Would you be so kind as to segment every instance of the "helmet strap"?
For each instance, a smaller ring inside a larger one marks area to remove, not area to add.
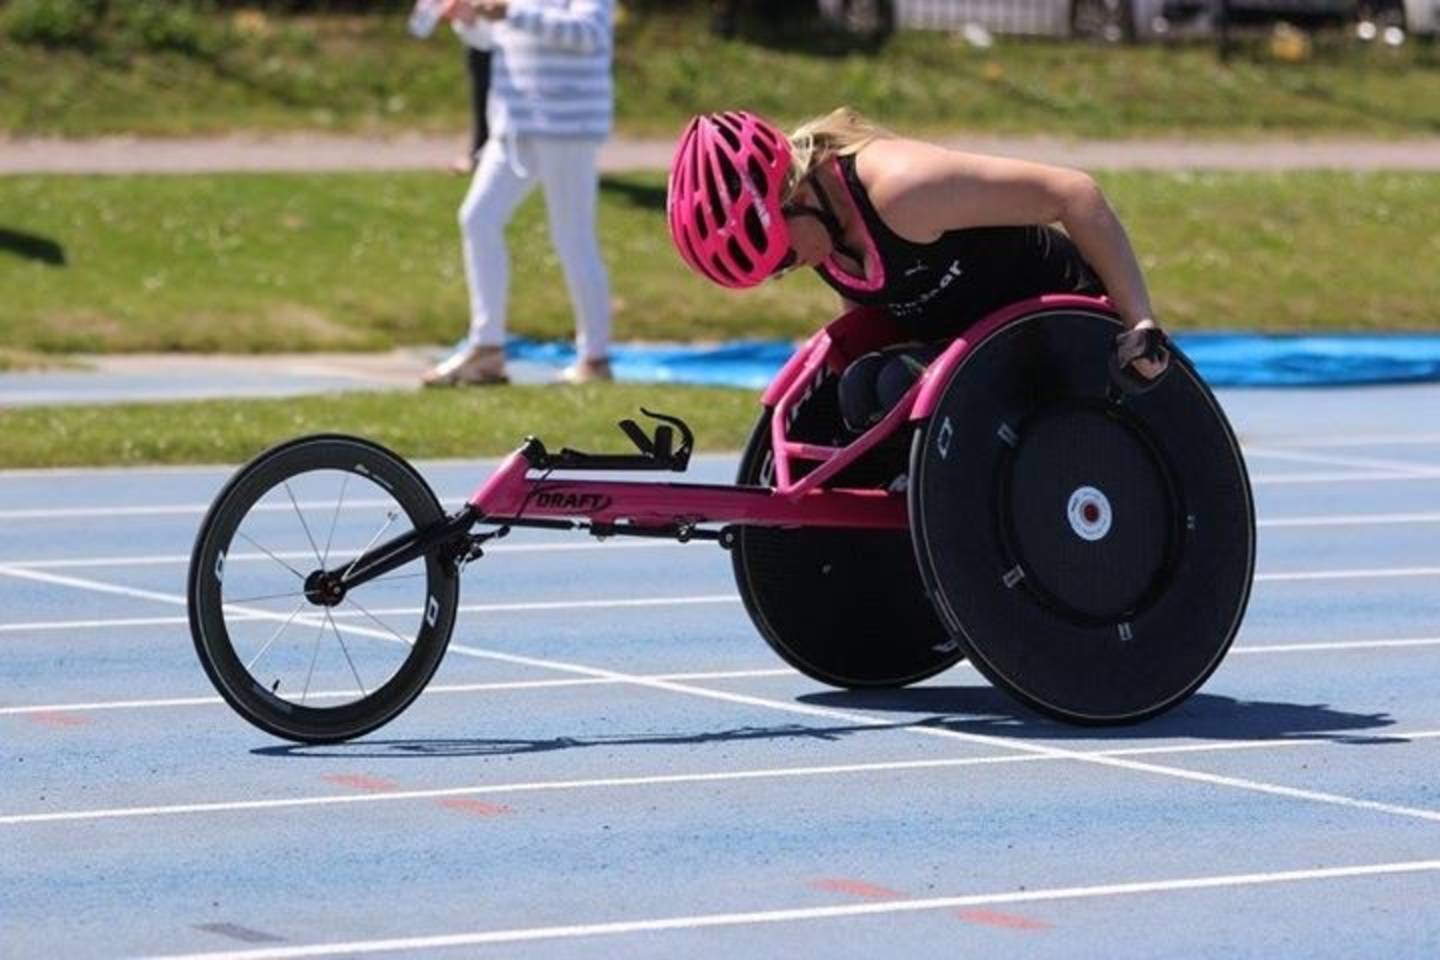
[[[791,203],[786,205],[788,210],[809,215],[815,217],[825,229],[835,250],[859,264],[864,265],[863,254],[847,243],[832,202],[827,192],[817,178],[811,180],[810,184],[820,204],[818,208],[807,204]]]

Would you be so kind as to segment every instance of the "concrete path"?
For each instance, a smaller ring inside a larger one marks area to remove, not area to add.
[[[410,347],[382,353],[230,355],[152,354],[66,357],[81,365],[77,368],[0,373],[0,409],[41,405],[140,402],[231,397],[268,397],[326,393],[350,390],[418,389],[420,374],[446,352],[444,347]],[[557,377],[559,367],[514,360],[507,365],[513,381],[520,383],[548,383]]]
[[[213,138],[155,140],[123,137],[92,140],[0,139],[0,174],[98,174],[379,170],[445,169],[462,148],[462,136],[347,137],[313,133],[267,136],[245,134]],[[1001,137],[975,134],[945,138],[946,144],[969,150],[1092,169],[1212,169],[1216,170],[1381,169],[1440,171],[1440,137],[1388,141],[1338,138],[1307,140],[1190,140],[1178,137],[1134,140],[1085,141],[1048,137]],[[614,139],[602,150],[601,165],[604,171],[666,168],[673,148],[671,140]]]

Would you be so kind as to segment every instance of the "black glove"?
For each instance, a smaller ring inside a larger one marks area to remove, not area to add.
[[[1120,390],[1127,394],[1136,395],[1146,393],[1158,386],[1169,371],[1170,340],[1160,328],[1152,327],[1126,330],[1116,336],[1115,347],[1110,356],[1109,365],[1111,379]],[[1133,366],[1134,362],[1141,359],[1165,363],[1165,368],[1153,378],[1144,377]]]

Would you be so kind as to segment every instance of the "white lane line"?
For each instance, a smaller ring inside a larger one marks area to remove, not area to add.
[[[43,572],[32,567],[6,563],[0,565],[0,574],[24,579],[185,606],[187,601],[181,596],[102,582],[87,578],[79,578]],[[1440,567],[1397,567],[1393,568],[1358,568],[1327,570],[1266,572],[1254,574],[1255,582],[1429,577],[1440,575]],[[657,603],[674,603],[676,599],[657,600],[556,601],[548,603],[487,605],[473,608],[494,611],[506,610],[565,609],[569,604],[582,605],[642,606]],[[684,598],[680,602],[705,603],[734,602],[734,595],[712,595],[700,597]],[[247,619],[272,616],[272,611],[251,610],[242,611]],[[396,614],[419,611],[411,608],[388,608],[380,612]]]
[[[925,726],[901,728],[906,732],[984,745],[1008,751],[1064,759],[1258,793],[1392,815],[1440,822],[1440,811],[1369,801],[1318,791],[1304,790],[1250,779],[1215,775],[1179,768],[1098,755],[1089,755],[1071,750],[993,736]],[[891,726],[889,722],[858,713],[732,693],[678,682],[647,679],[642,676],[562,661],[514,655],[451,642],[449,649],[464,655],[580,675],[620,680],[637,686],[757,708],[843,721],[862,726]],[[23,570],[25,577],[107,592],[132,590],[105,583]],[[352,634],[368,636],[391,642],[393,638],[386,633],[352,624],[333,625]],[[183,597],[144,591],[152,599],[185,605]],[[1,567],[0,572],[15,575],[23,572]],[[271,619],[284,620],[284,615],[273,614]]]
[[[124,517],[203,516],[209,509],[210,503],[199,503],[27,508],[15,508],[0,510],[0,520],[73,519]],[[354,498],[346,500],[342,507],[343,511],[383,509],[393,506],[394,500],[383,498]],[[250,508],[251,512],[268,513],[286,513],[294,510],[288,502],[282,503],[259,503]],[[308,500],[299,502],[299,508],[306,511],[332,511],[336,505],[334,500]],[[468,490],[463,492],[437,496],[441,503],[464,503],[472,491]]]
[[[694,604],[727,604],[741,602],[734,593],[685,597],[614,599],[462,605],[458,611],[483,613],[557,611],[592,608],[632,608]],[[1364,579],[1423,578],[1440,576],[1440,567],[1405,567],[1401,568],[1364,568],[1310,571],[1284,571],[1255,574],[1255,582],[1295,582]],[[0,564],[0,575],[172,604],[186,605],[183,597],[92,580],[49,573],[30,567]],[[31,621],[0,624],[0,633],[93,628],[182,625],[189,623],[185,617],[149,617],[145,618],[105,618],[52,621]],[[394,607],[370,611],[378,616],[420,613],[419,607]],[[251,610],[234,613],[233,618],[241,620],[265,619],[274,615],[270,611]],[[362,615],[343,612],[333,615],[340,619]]]
[[[1255,575],[1255,582],[1289,582],[1400,578],[1431,577],[1440,575],[1440,567],[1407,567],[1405,568],[1365,568],[1307,571],[1274,572]]]
[[[102,582],[84,578],[75,578],[57,574],[43,573],[19,567],[7,565],[0,565],[0,575],[39,582],[71,587],[96,592],[154,601],[172,605],[187,606],[185,598],[170,594]]]
[[[1268,517],[1257,520],[1257,528],[1318,528],[1340,526],[1368,526],[1433,524],[1440,523],[1440,512],[1417,512],[1413,513],[1367,514],[1342,514],[1284,517]]]
[[[1270,654],[1304,652],[1328,652],[1433,646],[1440,645],[1440,637],[1423,637],[1327,642],[1233,646],[1229,652],[1233,654]]]
[[[637,608],[740,603],[739,597],[733,594],[679,597],[597,599],[593,600],[551,601],[459,605],[458,613],[496,613],[541,612],[588,609]],[[0,633],[34,632],[78,629],[189,625],[187,616],[114,618],[80,620],[35,621],[0,624]],[[423,611],[418,607],[372,608],[371,613],[378,616],[417,615]],[[233,621],[265,620],[273,615],[268,612],[236,612],[229,617]],[[337,619],[363,618],[363,614],[350,611],[332,612]],[[13,570],[24,569],[0,566],[0,575],[14,575]],[[37,574],[30,578],[54,583],[49,577]],[[79,586],[74,581],[60,585]],[[161,602],[173,602],[169,597]]]
[[[1251,485],[1317,484],[1435,479],[1440,476],[1440,466],[1433,467],[1396,461],[1376,460],[1368,461],[1345,459],[1355,467],[1346,470],[1280,473],[1251,473]],[[0,521],[15,521],[57,519],[107,519],[182,516],[200,517],[209,509],[210,503],[22,508],[0,509]],[[1266,456],[1299,461],[1304,455],[1306,461],[1339,465],[1339,459],[1279,451],[1267,451]],[[344,510],[384,508],[393,501],[381,499],[364,499],[346,502]],[[258,504],[251,510],[262,512],[283,512],[291,509],[288,504]],[[467,491],[439,496],[441,503],[463,503],[471,493]],[[300,504],[302,509],[333,510],[334,502],[306,501]],[[1365,462],[1375,465],[1369,468],[1358,466]]]
[[[0,826],[143,818],[374,803],[422,801],[461,796],[578,791],[848,775],[938,770],[999,764],[1042,762],[1073,759],[1064,755],[1007,753],[988,756],[745,769],[692,773],[563,780],[547,780],[408,790],[390,790],[364,794],[343,793],[281,798],[203,802],[0,815]],[[1088,759],[1335,746],[1334,738],[1293,738],[1134,747],[1075,752],[1074,756]],[[1403,741],[1440,739],[1440,730],[1374,734]],[[899,731],[924,729],[886,722],[884,727]]]
[[[1415,474],[1440,476],[1440,467],[1429,464],[1387,459],[1343,457],[1326,454],[1307,453],[1302,448],[1282,450],[1260,446],[1250,446],[1244,450],[1246,458],[1276,459],[1292,462],[1353,468],[1360,470],[1384,470],[1406,475]]]
[[[191,559],[190,554],[151,554],[145,555],[89,557],[50,559],[0,559],[0,564],[36,569],[93,568],[174,565],[188,565]],[[684,547],[691,545],[669,540],[637,540],[606,543],[585,542],[486,545],[486,556],[493,554],[564,553],[603,550],[649,550]],[[258,552],[234,552],[226,555],[226,567],[241,562],[261,562],[278,558],[282,560],[301,560],[313,557],[313,553],[303,550],[277,551],[272,556]],[[352,555],[360,550],[358,545],[350,549],[332,546],[331,555]],[[1440,523],[1440,512],[1435,519]]]
[[[1244,778],[1215,775],[1181,768],[1133,761],[1100,753],[1087,753],[990,735],[971,733],[930,726],[900,727],[903,732],[984,745],[1014,752],[1069,760],[1270,795],[1435,822],[1440,822],[1440,811],[1371,801],[1318,791],[1306,790]],[[525,657],[453,644],[451,648],[474,656],[592,676],[623,678],[639,686],[753,707],[847,722],[860,726],[891,726],[888,722],[865,714],[739,694],[674,682],[645,680],[633,675],[559,661]]]
[[[90,712],[97,711],[223,705],[224,701],[217,696],[118,701],[105,701],[0,707],[0,716],[64,712]],[[428,684],[425,689],[425,695],[510,691],[612,685],[621,682],[598,678],[567,678],[546,680],[502,681],[465,684]],[[652,679],[687,681],[764,678],[796,675],[794,670],[787,668],[699,672],[651,675]],[[308,694],[311,699],[354,698],[355,690],[341,691],[313,691]]]
[[[202,516],[209,508],[209,504],[158,504],[141,506],[23,508],[0,510],[0,520],[16,521],[40,519],[71,519],[175,516]],[[393,504],[389,499],[354,500],[345,504],[345,510],[383,508]],[[288,512],[293,509],[287,504],[258,504],[251,508],[252,512]],[[306,501],[300,504],[301,509],[316,510],[333,509],[334,502]]]
[[[1420,446],[1440,446],[1440,433],[1409,433],[1373,434],[1355,434],[1325,435],[1314,437],[1293,437],[1264,440],[1260,445],[1267,448],[1354,447],[1395,446],[1415,445]],[[1245,444],[1245,450],[1250,449],[1250,444]]]
[[[1230,655],[1265,654],[1282,654],[1306,652],[1336,652],[1440,646],[1440,637],[1429,637],[1246,646],[1232,646]],[[179,697],[143,700],[104,701],[0,707],[0,716],[58,712],[71,712],[223,705],[220,697]],[[424,693],[459,693],[556,688],[578,686],[619,684],[621,680],[598,678],[569,678],[564,679],[463,684],[429,684]],[[647,679],[674,680],[698,680],[795,677],[797,672],[787,668],[683,674],[649,675]],[[355,691],[311,692],[310,697],[322,698],[333,696],[353,697]],[[974,669],[968,661],[963,661],[953,669]],[[183,624],[185,618],[170,618],[174,623]]]
[[[1440,524],[1440,510],[1431,512],[1335,514],[1261,518],[1256,521],[1259,528],[1323,528],[1339,526],[1370,526]],[[0,559],[1,564],[40,570],[181,565],[187,565],[191,558],[189,554],[144,554],[132,555],[42,559],[17,558]],[[486,554],[564,553],[615,550],[646,550],[679,548],[691,545],[667,540],[639,540],[606,543],[594,542],[503,544],[486,547]],[[273,557],[259,552],[235,552],[227,555],[226,564],[280,560],[304,560],[312,555],[308,550],[274,551]],[[331,551],[336,554],[355,553],[337,547]]]
[[[380,803],[480,795],[583,790],[724,782],[950,768],[1000,763],[1029,762],[1048,758],[1016,754],[992,756],[754,769],[699,773],[530,782],[416,790],[333,794],[265,800],[224,801],[0,816],[0,825],[14,825],[293,808],[333,806],[337,804]]]
[[[105,475],[138,476],[177,474],[214,474],[217,487],[241,468],[242,464],[155,464],[151,465],[93,467],[13,468],[0,469],[0,480],[24,480]],[[499,466],[503,458],[439,458],[413,460],[411,464],[423,473],[445,469],[464,470],[475,473],[478,482]],[[739,461],[740,452],[707,451],[692,453],[691,463],[723,463],[729,465]]]
[[[0,624],[0,633],[16,633],[105,628],[124,628],[187,625],[189,619],[185,617],[161,617],[113,618],[40,621],[24,621]],[[259,619],[247,616],[242,619]]]
[[[1121,883],[847,904],[841,905],[708,914],[381,939],[156,956],[149,960],[276,960],[422,950],[688,930],[813,921],[990,906],[1104,898],[1215,889],[1227,889],[1330,880],[1440,872],[1440,859],[1239,874],[1211,875]]]
[[[1269,474],[1251,474],[1250,479],[1252,486],[1313,484],[1368,483],[1373,482],[1434,480],[1439,473],[1433,471],[1404,473],[1386,470],[1387,471],[1304,472]]]

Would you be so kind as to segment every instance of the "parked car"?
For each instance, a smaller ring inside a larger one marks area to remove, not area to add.
[[[969,27],[982,27],[993,34],[1086,38],[1117,42],[1211,33],[1219,24],[1222,0],[818,0],[820,12],[832,21],[860,33],[885,33],[892,29],[960,30]],[[1231,24],[1242,25],[1287,21],[1304,27],[1369,20],[1382,28],[1395,25],[1413,33],[1434,35],[1440,28],[1440,0],[1224,0]]]
[[[1435,0],[1224,0],[1225,14],[1234,25],[1263,24],[1285,21],[1303,27],[1314,27],[1352,23],[1364,20],[1388,26],[1405,27],[1405,4],[1420,6],[1426,3],[1434,4]],[[1159,8],[1159,16],[1168,27],[1198,21],[1212,26],[1220,21],[1222,0],[1136,0]]]
[[[1440,34],[1440,0],[1403,0],[1405,19],[1404,25],[1406,30],[1412,34],[1434,38]]]

